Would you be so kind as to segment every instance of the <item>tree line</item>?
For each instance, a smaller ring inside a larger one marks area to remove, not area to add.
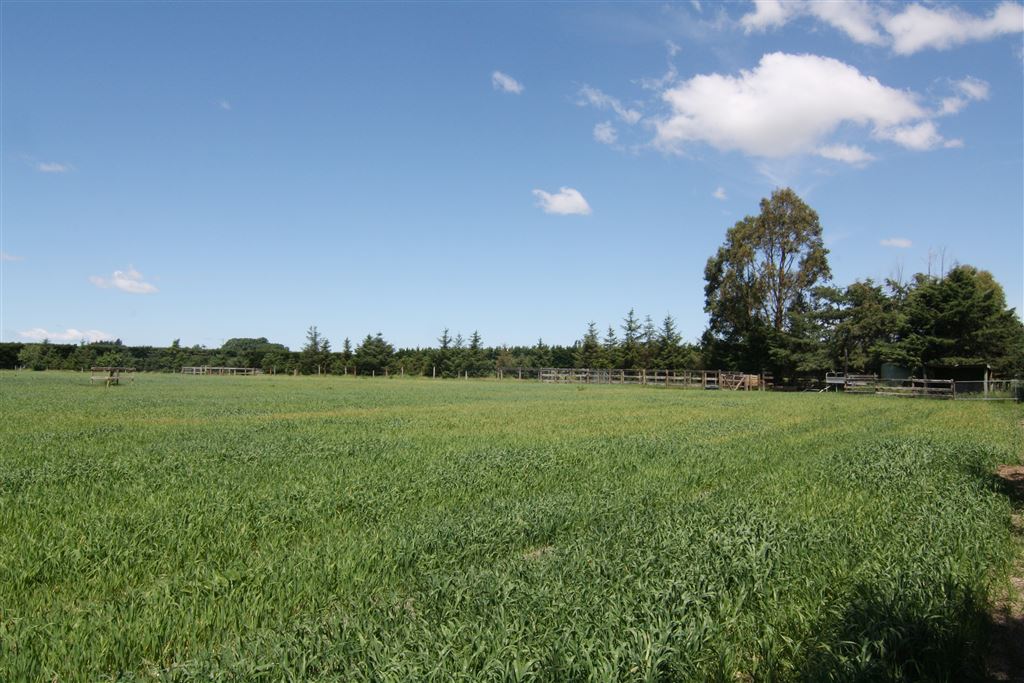
[[[877,283],[868,278],[840,288],[833,283],[818,215],[787,187],[762,200],[759,215],[745,217],[727,231],[725,242],[707,262],[704,275],[705,309],[710,321],[698,343],[684,342],[670,314],[656,324],[649,314],[641,319],[632,308],[618,324],[601,329],[591,321],[579,340],[568,346],[546,345],[541,338],[533,346],[486,346],[477,330],[467,337],[443,328],[434,347],[396,348],[380,333],[368,334],[355,345],[346,337],[337,350],[315,325],[306,330],[306,344],[298,352],[264,338],[232,338],[217,349],[181,346],[177,339],[169,347],[125,346],[120,340],[80,344],[0,343],[0,368],[85,369],[94,366],[127,366],[143,371],[177,371],[183,366],[255,367],[267,372],[306,374],[403,374],[445,377],[490,375],[498,368],[560,367],[687,370],[708,368],[771,373],[781,382],[821,376],[826,371],[878,373],[883,363],[895,363],[920,376],[935,366],[988,364],[1005,377],[1024,377],[1024,327],[1013,309],[1007,308],[1004,291],[988,271],[956,263],[947,271],[917,273],[905,282],[896,277]]]

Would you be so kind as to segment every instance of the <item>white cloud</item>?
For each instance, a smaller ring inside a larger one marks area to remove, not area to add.
[[[881,139],[889,140],[911,150],[922,151],[930,150],[940,146],[947,142],[938,132],[933,121],[924,121],[917,124],[880,129],[875,132],[875,136]]]
[[[93,329],[87,330],[79,330],[74,328],[70,328],[62,332],[58,331],[49,331],[43,328],[34,328],[27,330],[18,332],[19,336],[24,339],[31,341],[41,341],[45,340],[67,342],[77,342],[83,340],[90,342],[104,341],[114,339],[114,335],[98,330]]]
[[[908,248],[912,247],[912,241],[906,238],[894,237],[894,238],[881,239],[880,244],[883,246],[897,248]]]
[[[972,15],[953,5],[924,5],[916,3],[896,7],[901,10],[893,14],[885,5],[867,3],[863,0],[754,0],[754,10],[741,17],[739,23],[747,33],[781,27],[797,17],[812,17],[841,31],[857,43],[873,45],[889,45],[895,54],[908,55],[924,49],[946,49],[969,42],[987,40],[1000,36],[1024,31],[1024,6],[1016,2],[1004,1],[984,16]]]
[[[45,173],[65,173],[75,169],[71,164],[56,162],[38,162],[33,165],[37,171]]]
[[[725,188],[719,185],[712,194],[713,198],[723,201],[727,199],[727,194]]]
[[[675,57],[681,50],[680,46],[671,40],[666,40],[666,47],[670,58]],[[694,0],[696,3],[695,7],[700,11],[700,4]]]
[[[698,75],[664,92],[662,96],[672,109],[670,115],[657,121],[655,144],[664,150],[677,151],[687,142],[703,142],[722,150],[738,150],[751,155],[772,158],[815,152],[841,124],[872,126],[874,131],[890,131],[883,138],[901,142],[907,136],[895,131],[896,127],[927,118],[928,113],[919,105],[915,94],[883,85],[875,78],[861,74],[856,68],[834,59],[810,55],[771,53],[763,56],[758,66],[751,70],[742,70],[738,76],[716,74]]]
[[[862,44],[879,45],[885,44],[886,40],[876,27],[877,15],[870,5],[862,0],[847,0],[843,1],[823,1],[809,2],[805,6],[810,14],[833,27],[844,32],[854,41]]]
[[[836,144],[824,146],[817,149],[817,154],[821,157],[854,165],[861,165],[874,160],[876,158],[859,146],[851,145]]]
[[[782,26],[787,22],[794,12],[794,5],[784,4],[779,0],[754,0],[755,8],[754,12],[746,14],[739,21],[747,33],[766,30],[768,28]]]
[[[953,84],[959,94],[944,98],[938,111],[937,115],[947,115],[959,113],[971,101],[989,99],[989,84],[982,80],[971,77],[967,77]]]
[[[155,286],[144,281],[141,273],[130,266],[127,271],[114,271],[112,278],[106,278],[98,276],[90,276],[89,281],[96,286],[102,288],[114,288],[126,292],[136,294],[148,294],[157,292],[158,290]]]
[[[702,8],[700,0],[690,0],[690,1],[691,6],[698,12],[702,12]]]
[[[495,70],[492,74],[492,87],[497,90],[501,90],[508,93],[521,94],[526,88],[514,78],[500,71]]]
[[[617,140],[617,132],[613,124],[609,121],[605,121],[597,124],[594,126],[593,133],[594,139],[601,143],[610,145],[615,143]]]
[[[926,7],[916,3],[906,7],[902,12],[886,18],[883,23],[893,40],[893,51],[898,54],[909,55],[924,49],[946,49],[969,42],[991,39],[1006,34],[1024,32],[1024,5],[1012,2],[1002,2],[985,17],[971,15],[954,6],[944,6]]]
[[[592,212],[588,203],[578,190],[562,186],[558,192],[553,194],[539,189],[534,189],[533,193],[538,199],[538,204],[545,213],[563,215],[588,215]]]
[[[624,106],[617,98],[608,95],[599,90],[588,85],[584,85],[579,92],[581,98],[578,104],[582,106],[590,105],[600,109],[611,109],[623,121],[631,125],[638,123],[642,117],[641,111]]]
[[[0,261],[9,262],[13,262],[22,261],[23,257],[15,255],[9,253],[4,251],[0,251]]]
[[[231,111],[232,107],[231,103],[226,99],[220,99],[217,104],[219,108],[226,111]]]

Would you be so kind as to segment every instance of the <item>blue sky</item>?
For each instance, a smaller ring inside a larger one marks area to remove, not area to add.
[[[430,345],[445,326],[466,335],[478,328],[487,344],[572,343],[593,319],[603,329],[632,307],[659,320],[671,312],[689,340],[704,329],[702,268],[731,226],[777,186],[792,186],[821,216],[836,284],[912,273],[956,261],[988,269],[1004,285],[1010,306],[1024,308],[1023,6],[1019,3],[907,4],[768,2],[652,4],[4,3],[0,7],[2,50],[1,334],[4,341],[119,337],[130,344],[217,346],[232,336],[265,336],[297,348],[313,323],[336,345],[378,330],[399,346]]]

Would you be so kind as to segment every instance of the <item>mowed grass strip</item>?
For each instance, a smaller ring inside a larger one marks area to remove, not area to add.
[[[961,680],[981,676],[986,634],[983,612],[1011,561],[1010,504],[990,475],[996,463],[1020,461],[1022,410],[1013,404],[958,403],[847,396],[684,391],[635,387],[541,385],[513,382],[330,378],[141,376],[133,385],[105,389],[74,373],[0,373],[0,680],[853,680]]]

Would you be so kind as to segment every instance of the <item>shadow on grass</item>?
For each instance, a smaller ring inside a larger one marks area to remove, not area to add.
[[[811,655],[806,659],[798,677],[805,681],[1006,681],[1024,683],[1024,564],[1019,557],[1011,574],[1009,591],[996,588],[994,605],[991,597],[953,583],[935,587],[936,600],[923,603],[900,593],[897,585],[880,589],[878,585],[864,584],[855,589],[850,608],[835,622],[822,626],[831,632],[828,640],[832,645]],[[1009,500],[1014,510],[1013,524],[1018,547],[1024,539],[1024,465],[1002,466],[995,472],[972,472]]]
[[[1009,584],[1004,590],[1005,594],[998,596],[989,615],[990,646],[986,665],[990,680],[1024,683],[1024,558],[1018,557],[1011,572]],[[998,468],[992,477],[994,489],[1008,497],[1014,509],[1012,520],[1017,547],[1024,543],[1024,465],[1003,465]]]
[[[805,681],[986,681],[983,639],[987,631],[985,603],[972,593],[954,593],[942,601],[949,608],[940,610],[906,602],[900,595],[882,596],[866,585],[857,590],[859,594],[841,620],[833,625],[832,647],[809,656],[798,677]]]

